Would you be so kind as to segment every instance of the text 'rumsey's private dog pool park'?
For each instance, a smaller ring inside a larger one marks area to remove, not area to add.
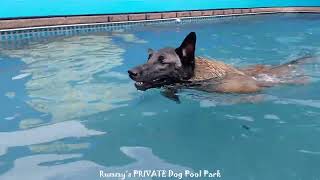
[[[99,173],[99,177],[102,178],[116,178],[120,179],[141,178],[174,178],[178,179],[189,178],[221,178],[222,176],[221,171],[219,170],[203,170],[195,171],[185,170],[181,171],[167,170],[130,170],[123,172],[110,172],[102,170],[100,170]]]

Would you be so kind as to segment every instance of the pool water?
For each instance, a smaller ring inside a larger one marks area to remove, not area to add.
[[[308,55],[320,56],[320,15],[312,14],[279,14],[274,15],[245,16],[234,18],[223,18],[196,23],[147,25],[143,27],[106,32],[90,33],[68,37],[51,38],[20,43],[16,41],[16,46],[1,44],[0,52],[0,180],[40,179],[100,179],[98,171],[113,172],[122,172],[134,170],[169,169],[177,172],[205,170],[213,171],[220,170],[222,179],[233,180],[241,179],[256,180],[268,180],[272,179],[287,180],[316,180],[320,178],[319,164],[320,160],[320,93],[320,73],[318,64],[308,65],[305,70],[311,79],[310,84],[280,86],[264,90],[260,93],[249,95],[227,95],[186,90],[179,92],[181,103],[177,103],[161,96],[159,88],[141,92],[136,90],[132,81],[127,77],[127,69],[145,62],[147,58],[147,47],[158,49],[167,46],[178,47],[185,35],[192,31],[196,32],[198,37],[196,55],[219,59],[230,64],[241,67],[256,64],[270,64],[275,65]]]

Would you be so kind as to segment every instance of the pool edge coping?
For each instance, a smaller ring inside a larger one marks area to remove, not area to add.
[[[205,10],[191,11],[160,12],[152,13],[119,14],[105,15],[66,16],[60,17],[48,17],[32,18],[10,19],[6,19],[0,20],[0,32],[6,31],[27,30],[33,29],[46,28],[62,27],[77,26],[91,25],[104,24],[108,24],[131,23],[144,21],[146,22],[151,21],[170,20],[179,18],[184,19],[192,18],[211,17],[231,16],[250,15],[264,14],[281,13],[320,13],[320,7],[281,7],[277,8],[271,7],[273,8],[242,8]]]

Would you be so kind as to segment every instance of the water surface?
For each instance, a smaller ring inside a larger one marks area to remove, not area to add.
[[[0,179],[12,180],[17,179],[99,179],[99,170],[103,169],[109,172],[142,169],[204,170],[221,170],[223,179],[234,179],[267,180],[271,179],[288,180],[300,179],[313,180],[319,179],[320,147],[318,140],[320,136],[320,95],[319,68],[317,64],[309,65],[306,70],[312,80],[310,84],[281,86],[267,89],[258,94],[248,95],[233,95],[211,94],[194,91],[184,91],[180,93],[181,105],[161,96],[159,88],[143,92],[137,91],[127,75],[127,69],[145,62],[147,58],[147,47],[156,49],[168,46],[177,47],[189,31],[196,31],[198,38],[196,53],[200,56],[215,58],[239,67],[255,64],[280,64],[307,55],[320,55],[320,15],[310,14],[280,14],[223,19],[191,24],[150,25],[131,29],[126,29],[110,32],[88,33],[80,35],[44,39],[40,41],[15,42],[14,45],[2,44],[0,50]],[[255,99],[249,102],[242,99]]]

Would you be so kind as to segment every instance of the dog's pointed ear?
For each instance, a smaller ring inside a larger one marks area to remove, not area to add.
[[[148,60],[149,60],[154,52],[153,49],[149,48],[148,49]]]
[[[148,55],[152,55],[154,51],[152,50],[154,49],[148,48]]]
[[[184,62],[187,61],[194,61],[195,54],[196,38],[196,33],[194,32],[192,32],[188,34],[180,46],[176,50],[176,52],[179,56],[182,61],[183,65],[185,63],[191,63],[189,62]]]

